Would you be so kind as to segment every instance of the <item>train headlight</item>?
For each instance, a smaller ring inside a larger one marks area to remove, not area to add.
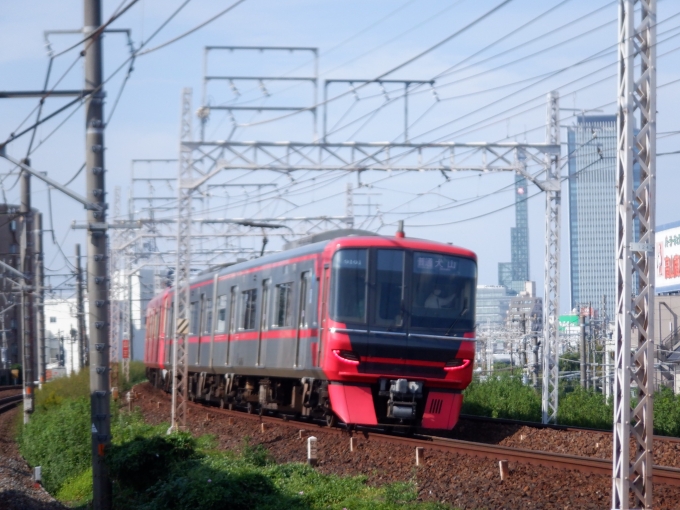
[[[340,350],[336,349],[332,351],[336,357],[342,361],[348,363],[356,365],[360,364],[360,360],[359,356],[351,351],[345,350]]]
[[[470,360],[464,359],[454,359],[447,362],[444,367],[444,370],[448,371],[460,369],[467,367],[470,363]]]

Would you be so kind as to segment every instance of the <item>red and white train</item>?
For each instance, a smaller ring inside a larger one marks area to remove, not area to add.
[[[347,424],[416,426],[435,429],[450,429],[456,424],[462,403],[462,390],[471,382],[475,349],[475,296],[477,273],[476,255],[469,250],[441,243],[405,238],[399,232],[396,237],[370,236],[348,236],[332,238],[198,275],[191,283],[190,325],[188,357],[190,398],[212,401],[223,406],[244,408],[250,412],[272,410],[316,418],[325,417],[329,424],[338,419]],[[174,289],[168,289],[149,302],[146,325],[145,358],[148,378],[159,387],[170,388]]]

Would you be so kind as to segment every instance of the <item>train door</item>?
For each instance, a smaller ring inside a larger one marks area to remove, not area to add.
[[[226,359],[225,364],[229,367],[231,364],[231,354],[233,337],[237,327],[237,318],[236,316],[237,312],[238,286],[233,286],[231,289],[230,296],[229,325],[227,339]]]
[[[258,335],[258,339],[256,361],[256,366],[263,367],[262,352],[262,334],[268,330],[269,318],[269,294],[271,283],[271,279],[265,279],[263,283],[261,308],[260,325]]]
[[[198,365],[200,364],[201,351],[201,346],[204,334],[204,327],[206,298],[204,293],[201,293],[199,299],[198,303],[196,303],[197,309],[195,314],[197,317],[195,328],[195,332],[197,337],[197,342],[196,357],[195,364]]]
[[[317,357],[315,365],[317,366],[321,366],[323,358],[323,350],[327,340],[327,326],[328,304],[330,281],[330,269],[328,265],[325,265],[323,269],[320,292],[321,300],[319,323],[319,343],[317,349]]]
[[[309,301],[308,296],[310,288],[310,272],[308,271],[301,274],[298,315],[296,335],[295,358],[295,368],[302,368],[304,365],[304,354],[305,350],[301,349],[301,338],[304,333],[308,339],[309,337],[303,330],[308,330],[308,307]]]
[[[211,312],[211,325],[208,332],[210,335],[210,347],[208,365],[212,370],[213,367],[213,356],[214,350],[215,334],[217,322],[217,315],[218,295],[217,291],[218,287],[218,274],[215,274],[213,282],[212,304],[210,314]]]
[[[165,347],[165,364],[170,366],[171,362],[172,351],[174,344],[174,340],[176,332],[176,325],[174,319],[174,300],[170,304],[168,318],[169,316],[169,323],[168,328],[169,334],[164,343]]]

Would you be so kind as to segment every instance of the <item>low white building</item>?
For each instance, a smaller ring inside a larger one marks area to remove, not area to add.
[[[44,305],[45,323],[46,361],[49,367],[63,367],[67,374],[79,371],[82,365],[82,360],[79,360],[78,351],[78,337],[77,304],[75,298],[67,299],[46,299]],[[87,314],[87,302],[85,302],[85,313]],[[87,339],[83,347],[87,350]],[[85,325],[87,331],[87,319]]]

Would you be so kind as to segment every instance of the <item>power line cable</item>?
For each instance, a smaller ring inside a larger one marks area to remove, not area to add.
[[[138,56],[142,56],[151,53],[174,43],[188,36],[211,23],[247,0],[237,0],[237,1],[211,18],[174,38],[167,41],[155,47],[150,48],[139,53]]]
[[[309,107],[301,108],[299,110],[270,119],[248,124],[243,124],[239,127],[250,127],[272,122],[293,116],[303,112],[308,111],[346,96],[359,90],[372,83],[379,81],[389,75],[407,66],[457,37],[480,23],[486,19],[513,0],[504,0],[494,7],[445,38],[437,43],[429,47],[415,56],[410,58],[398,65],[370,80],[356,86],[350,90],[328,99]]]

